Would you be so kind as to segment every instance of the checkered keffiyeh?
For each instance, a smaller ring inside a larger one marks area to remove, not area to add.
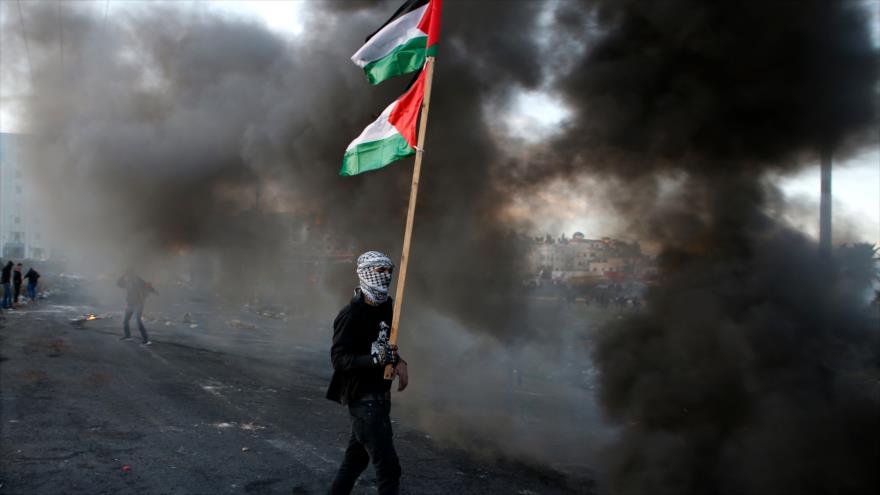
[[[392,275],[390,272],[378,273],[372,270],[377,267],[385,267],[393,269],[394,265],[390,259],[382,253],[375,251],[368,251],[357,258],[357,273],[360,280],[360,287],[363,293],[372,301],[379,304],[384,303],[388,297],[388,289],[391,283]]]

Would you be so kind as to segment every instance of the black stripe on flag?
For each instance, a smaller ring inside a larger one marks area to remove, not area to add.
[[[382,26],[368,36],[365,41],[367,41],[396,19],[408,13],[418,9],[429,3],[429,0],[407,0]]]

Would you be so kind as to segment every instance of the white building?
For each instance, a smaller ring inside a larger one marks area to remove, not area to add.
[[[42,220],[38,211],[32,188],[25,178],[24,169],[27,137],[19,134],[0,133],[0,258],[13,260],[30,259],[45,259],[48,255],[42,230]]]

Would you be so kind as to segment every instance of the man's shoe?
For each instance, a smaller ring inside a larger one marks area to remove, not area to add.
[[[142,345],[147,346],[152,345],[152,341],[149,340],[142,342],[141,346]]]
[[[128,341],[134,339],[130,336],[124,336],[119,339],[121,341]]]

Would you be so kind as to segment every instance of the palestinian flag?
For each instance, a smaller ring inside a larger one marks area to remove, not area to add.
[[[419,70],[424,64],[426,57],[435,55],[439,34],[442,0],[407,0],[381,28],[367,38],[366,42],[351,58],[353,62],[364,70],[370,83],[374,85],[395,76]]]
[[[346,149],[340,176],[350,176],[381,168],[392,162],[415,153],[416,143],[416,125],[424,94],[425,77],[426,72],[422,71],[407,92],[385,109],[376,121],[369,125]]]

